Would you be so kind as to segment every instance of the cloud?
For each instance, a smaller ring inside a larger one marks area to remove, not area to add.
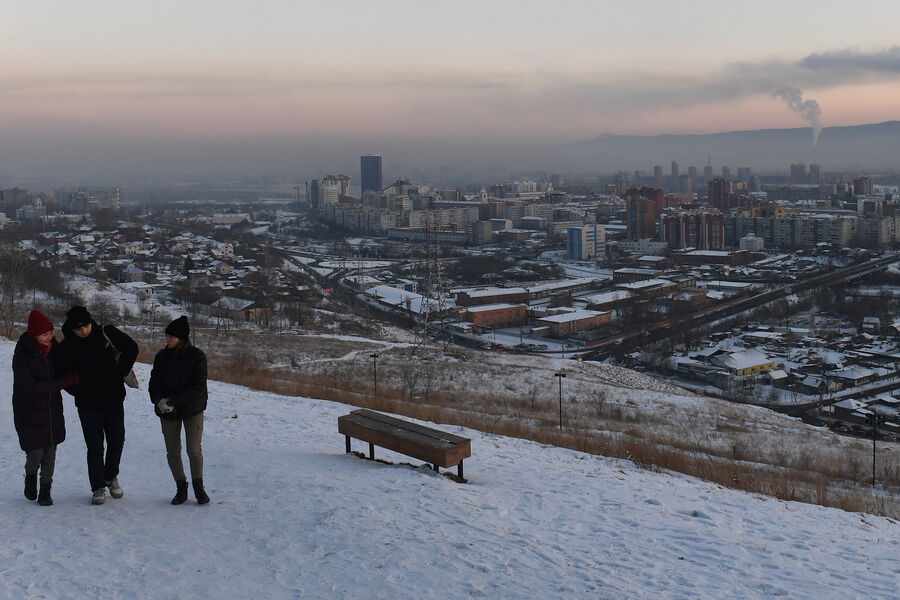
[[[503,137],[535,140],[584,138],[608,131],[623,133],[677,127],[695,130],[710,126],[703,114],[715,109],[720,124],[729,109],[735,109],[734,127],[764,127],[766,122],[737,111],[754,103],[758,117],[772,108],[756,100],[773,96],[809,123],[816,140],[828,108],[809,96],[830,88],[887,80],[900,72],[900,47],[868,51],[846,49],[815,53],[799,59],[732,63],[712,72],[698,75],[569,71],[560,68],[526,71],[452,68],[391,68],[374,72],[312,68],[239,70],[230,65],[187,66],[174,70],[154,68],[56,73],[8,74],[0,79],[0,99],[5,104],[0,126],[18,124],[79,123],[134,135],[142,127],[151,135],[172,132],[196,134],[211,131],[232,134],[281,131],[286,135],[354,135],[430,137],[436,140]]]
[[[870,52],[863,52],[857,49],[850,48],[846,49],[812,54],[799,61],[798,65],[808,69],[819,71],[833,71],[860,70],[900,74],[900,46],[893,46],[886,49]]]

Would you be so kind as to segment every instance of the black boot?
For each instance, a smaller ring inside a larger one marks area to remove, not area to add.
[[[176,494],[171,501],[171,504],[175,505],[179,505],[183,503],[187,500],[188,494],[188,485],[186,480],[177,480],[176,483],[177,489]]]
[[[49,506],[53,504],[51,496],[51,484],[42,484],[40,487],[40,491],[38,497],[38,503],[42,506]]]
[[[206,493],[204,489],[203,482],[202,478],[200,479],[194,479],[192,482],[195,497],[199,505],[203,505],[210,502],[210,498]]]
[[[38,495],[37,484],[37,472],[31,474],[25,473],[25,481],[24,494],[27,499],[32,501],[36,500]]]

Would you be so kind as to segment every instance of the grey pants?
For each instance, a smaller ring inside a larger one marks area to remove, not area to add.
[[[182,458],[181,431],[183,423],[185,434],[185,438],[192,479],[203,479],[203,459],[201,446],[203,427],[203,411],[186,419],[178,418],[172,420],[160,418],[166,448],[168,465],[173,476],[176,481],[186,481]]]
[[[55,467],[56,445],[46,448],[33,449],[26,451],[26,457],[25,470],[26,474],[36,474],[40,467],[40,485],[48,485],[52,484]]]

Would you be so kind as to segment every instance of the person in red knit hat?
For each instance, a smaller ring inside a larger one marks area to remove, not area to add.
[[[43,506],[52,505],[51,491],[57,446],[65,440],[65,425],[60,389],[77,384],[79,377],[75,372],[57,378],[54,362],[57,342],[53,337],[53,323],[42,313],[35,308],[28,316],[26,332],[19,337],[13,356],[13,404],[14,422],[21,449],[26,452],[24,496],[32,501],[37,500]],[[40,473],[40,492],[37,488],[39,469]]]

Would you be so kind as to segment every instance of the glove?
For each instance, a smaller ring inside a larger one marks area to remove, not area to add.
[[[157,409],[160,414],[166,414],[174,412],[174,407],[169,404],[169,398],[161,398],[156,404]]]
[[[66,375],[61,378],[61,383],[62,387],[67,388],[79,385],[80,378],[79,374],[75,370]]]

